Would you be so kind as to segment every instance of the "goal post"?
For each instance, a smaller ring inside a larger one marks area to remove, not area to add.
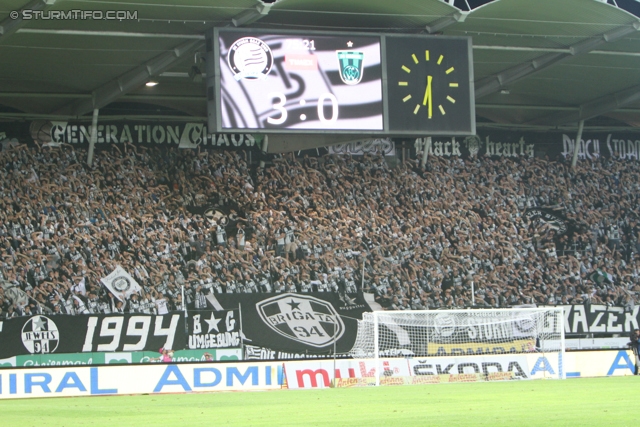
[[[563,379],[567,377],[564,367],[565,338],[563,307],[541,307],[535,308],[417,311],[378,311],[364,314],[358,325],[358,335],[351,353],[352,358],[373,360],[376,385],[401,383],[398,377],[405,376],[404,383],[501,380],[550,378]]]

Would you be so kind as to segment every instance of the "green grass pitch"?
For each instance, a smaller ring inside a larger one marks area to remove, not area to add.
[[[137,426],[205,427],[222,426],[408,426],[603,426],[618,427],[638,425],[637,405],[640,377],[607,378],[524,381],[486,383],[372,387],[367,388],[218,393],[7,400],[0,400],[0,412],[3,426],[37,427],[102,426],[114,427]]]

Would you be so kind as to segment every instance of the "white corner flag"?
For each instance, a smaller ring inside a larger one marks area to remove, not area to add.
[[[131,275],[129,275],[122,267],[118,266],[106,278],[101,278],[101,281],[115,297],[122,301],[133,293],[138,292],[142,289],[140,286]]]

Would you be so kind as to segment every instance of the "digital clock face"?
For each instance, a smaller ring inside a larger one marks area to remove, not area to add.
[[[273,130],[283,129],[309,131],[343,130],[348,131],[383,130],[381,45],[379,36],[351,36],[272,34],[255,31],[228,31],[220,30],[218,34],[218,60],[220,76],[219,119],[219,129],[225,131],[254,129]]]

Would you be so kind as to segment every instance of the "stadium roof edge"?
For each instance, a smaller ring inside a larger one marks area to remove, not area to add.
[[[165,0],[159,3],[148,0],[110,0],[109,9],[121,9],[137,13],[137,19],[114,22],[73,20],[59,21],[32,20],[22,23],[17,31],[0,37],[0,55],[4,60],[0,72],[0,113],[40,116],[55,112],[72,103],[86,101],[100,88],[176,47],[176,38],[200,38],[211,27],[228,25],[245,11],[255,9],[260,0],[217,0],[212,7],[199,0]],[[534,60],[544,52],[570,52],[572,46],[590,45],[592,39],[617,28],[640,24],[640,3],[635,0],[414,0],[282,0],[272,4],[268,13],[249,27],[275,30],[336,30],[417,34],[426,32],[426,28],[438,20],[457,13],[465,19],[448,20],[448,25],[436,30],[437,34],[472,37],[474,46],[474,73],[476,82]],[[635,31],[597,47],[597,54],[575,55],[541,71],[511,83],[503,90],[489,94],[475,107],[478,121],[517,126],[542,120],[542,125],[554,125],[543,118],[562,108],[577,110],[592,101],[640,84],[640,34]],[[136,114],[153,116],[158,105],[171,106],[177,116],[188,114],[195,118],[206,116],[206,98],[202,87],[188,77],[194,62],[194,55],[185,55],[167,66],[166,72],[156,76],[160,84],[151,90],[142,84],[130,88],[129,95],[112,102],[109,113],[120,115],[117,110],[130,103],[147,103],[148,111],[136,110]],[[640,123],[640,101],[633,101],[622,109],[601,113],[630,124]],[[10,12],[31,4],[30,0],[6,0],[0,8],[0,24],[8,21]],[[78,7],[74,2],[57,1],[47,10],[60,11]],[[97,9],[101,3],[87,2],[80,8]],[[95,36],[85,37],[91,31]]]

